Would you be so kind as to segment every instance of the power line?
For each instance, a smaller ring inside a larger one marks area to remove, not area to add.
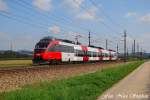
[[[30,8],[32,7],[28,5],[31,5],[29,3],[24,1],[19,1],[23,3],[22,5],[24,8],[28,8],[26,6],[30,7]],[[103,23],[106,27],[110,27],[108,26],[104,23]],[[63,20],[65,19],[60,18]],[[47,15],[46,17],[48,17]],[[55,15],[54,17],[56,17]],[[21,3],[20,2],[20,4],[21,4]],[[67,19],[67,21],[68,21],[68,20]]]
[[[113,24],[114,24],[119,27],[123,29],[124,29],[126,28],[122,27],[122,25],[113,20],[105,11],[96,4],[93,0],[89,0],[91,4],[95,6],[95,7],[100,9],[102,14]],[[134,41],[133,37],[130,36],[130,39],[131,37]],[[129,35],[129,34],[128,33],[128,35]]]
[[[98,21],[105,26],[108,30],[113,31],[116,33],[120,33],[118,32],[117,32],[110,27],[105,23],[99,20]],[[81,6],[81,8],[87,12],[90,16],[94,16],[91,14],[92,13],[88,11],[88,10]],[[78,2],[75,0],[73,0],[74,2],[80,6]]]
[[[16,16],[10,16],[10,14],[8,13],[0,13],[0,16],[7,18],[7,19],[16,21],[20,23],[27,24],[25,25],[30,25],[35,28],[39,28],[37,29],[41,28],[39,29],[44,29],[44,30],[48,28],[43,25],[33,23],[31,20],[22,18],[20,15],[20,17]],[[63,34],[66,34],[65,30],[61,29],[63,30],[61,30]]]
[[[24,20],[20,17],[17,18],[16,16],[10,16],[9,14],[5,13],[0,13],[0,15],[9,19],[14,20],[18,22],[23,23],[29,25],[31,25],[37,28],[37,27],[43,29],[44,29],[46,28],[40,25],[36,24],[35,24],[28,20]]]
[[[125,28],[123,27],[121,27],[123,26],[118,23],[114,21],[113,20],[105,11],[96,4],[93,0],[89,0],[93,6],[94,5],[96,8],[100,8],[101,11],[106,18],[110,20],[111,23],[116,25],[123,29]]]
[[[74,22],[71,22],[73,21],[68,18],[60,17],[59,17],[53,14],[52,14],[49,16],[48,14],[44,15],[42,13],[42,16],[48,19],[49,19],[49,17],[53,18],[53,21],[55,18],[55,22],[57,22],[61,21],[62,23],[62,21],[68,24],[68,23],[75,26],[78,28],[80,28],[80,29],[85,31],[89,30],[85,28],[80,26],[81,25],[78,25],[76,26]],[[29,10],[33,8],[29,5],[31,4],[23,0],[18,0],[18,3],[17,1],[15,2],[21,5],[21,6]],[[35,9],[35,11],[36,11],[36,10]],[[69,25],[69,27],[70,27],[70,26]]]

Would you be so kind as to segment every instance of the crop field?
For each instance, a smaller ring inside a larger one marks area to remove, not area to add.
[[[32,60],[0,60],[0,67],[16,67],[19,66],[17,67],[22,66],[27,66],[32,65]]]
[[[0,95],[0,99],[5,100],[44,100],[42,99],[49,100],[94,100],[107,89],[111,87],[112,85],[116,83],[120,80],[122,79],[131,72],[143,63],[145,61],[137,61],[131,63],[119,65],[116,67],[105,69],[104,69],[100,71],[95,71],[97,72],[82,75],[66,79],[51,81],[50,83],[49,81],[38,83],[31,85],[27,85],[22,88],[23,89],[7,92],[1,93]]]

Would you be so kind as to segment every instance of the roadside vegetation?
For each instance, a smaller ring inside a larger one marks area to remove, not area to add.
[[[29,51],[22,51],[18,52],[16,51],[6,50],[4,51],[0,51],[0,61],[3,60],[22,60],[20,59],[25,60],[29,60],[30,59],[31,61],[33,52]]]
[[[17,67],[24,66],[28,66],[32,65],[32,60],[0,60],[0,68],[3,67]]]
[[[106,69],[92,73],[87,74],[70,78],[69,79],[57,80],[49,82],[43,82],[36,84],[26,86],[22,87],[23,88],[19,90],[2,93],[0,95],[0,99],[5,100],[94,100],[107,89],[111,87],[112,85],[116,83],[127,75],[143,63],[145,61],[137,61],[132,63],[120,65],[117,67]]]

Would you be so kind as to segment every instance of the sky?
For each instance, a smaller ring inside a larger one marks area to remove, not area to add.
[[[106,38],[108,41],[108,48],[116,50],[116,45],[119,44],[119,51],[122,52],[123,50],[123,33],[125,29],[127,32],[127,47],[130,53],[132,49],[133,40],[136,39],[136,44],[138,43],[141,48],[147,52],[150,52],[150,20],[150,0],[0,0],[0,50],[9,50],[12,45],[13,50],[33,50],[36,43],[42,38],[46,36],[52,36],[58,38],[68,39],[74,41],[76,36],[78,37],[79,41],[85,45],[89,44],[88,43],[88,36],[89,30],[91,33],[91,44],[99,46],[105,48],[105,44]]]

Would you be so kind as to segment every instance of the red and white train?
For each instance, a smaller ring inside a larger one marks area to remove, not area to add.
[[[81,62],[98,61],[106,61],[117,60],[117,53],[115,51],[111,50],[106,50],[102,48],[98,47],[90,46],[90,47],[79,44],[76,44],[71,41],[68,40],[56,39],[50,37],[46,37],[42,39],[36,44],[34,51],[33,59],[33,63],[35,63],[39,64],[43,63],[64,62]]]

